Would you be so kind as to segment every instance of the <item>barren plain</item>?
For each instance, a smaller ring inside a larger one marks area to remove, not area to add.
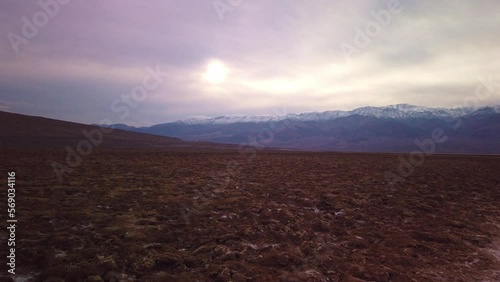
[[[17,238],[17,277],[33,281],[500,281],[500,156],[432,155],[403,182],[388,185],[383,173],[397,169],[398,161],[396,154],[356,154],[261,151],[254,158],[231,151],[139,149],[100,149],[85,158],[81,165],[59,182],[52,169],[51,162],[64,160],[65,151],[56,149],[31,149],[13,148],[0,150],[2,172],[16,171],[16,204],[19,224]],[[0,234],[5,239],[8,233],[3,229]],[[2,199],[7,198],[2,188]]]

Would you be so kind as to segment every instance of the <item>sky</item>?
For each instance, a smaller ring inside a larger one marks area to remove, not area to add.
[[[317,0],[313,1],[293,0],[149,0],[145,1],[119,0],[2,0],[0,6],[0,110],[84,123],[122,123],[139,126],[149,125],[194,117],[214,117],[222,115],[262,115],[334,110],[348,110],[364,106],[382,106],[403,103],[434,107],[455,107],[473,103],[479,105],[500,104],[500,0],[469,1],[465,0]],[[474,96],[483,81],[489,81],[487,95]]]

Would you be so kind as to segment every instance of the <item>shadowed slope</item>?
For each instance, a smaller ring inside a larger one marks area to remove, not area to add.
[[[102,144],[99,146],[108,147],[138,147],[183,148],[194,147],[201,148],[205,147],[222,148],[223,146],[210,143],[190,142],[186,142],[179,139],[149,134],[126,131],[116,129],[109,133],[103,133],[99,127],[95,126],[57,120],[40,117],[30,116],[12,113],[0,112],[0,146],[5,147],[58,147],[76,144],[82,140],[86,140],[92,138],[99,139],[99,136],[102,132]],[[83,132],[89,132],[89,138]]]

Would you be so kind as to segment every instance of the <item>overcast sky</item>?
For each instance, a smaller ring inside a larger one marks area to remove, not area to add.
[[[0,4],[0,110],[87,123],[97,123],[104,119],[116,123],[147,125],[192,117],[246,114],[253,115],[351,109],[362,106],[381,106],[402,103],[430,106],[461,106],[467,97],[472,97],[481,77],[500,80],[500,1],[431,0],[312,0],[150,0],[146,1],[54,0],[29,1],[3,0]],[[500,104],[500,90],[481,100],[480,104]],[[159,71],[155,78],[151,76],[151,69]]]

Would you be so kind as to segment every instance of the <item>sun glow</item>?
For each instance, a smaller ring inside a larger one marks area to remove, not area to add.
[[[220,61],[216,60],[213,60],[208,63],[204,73],[203,76],[204,80],[210,82],[208,83],[218,84],[223,83],[226,79],[229,73],[229,69],[225,66],[225,64]]]

